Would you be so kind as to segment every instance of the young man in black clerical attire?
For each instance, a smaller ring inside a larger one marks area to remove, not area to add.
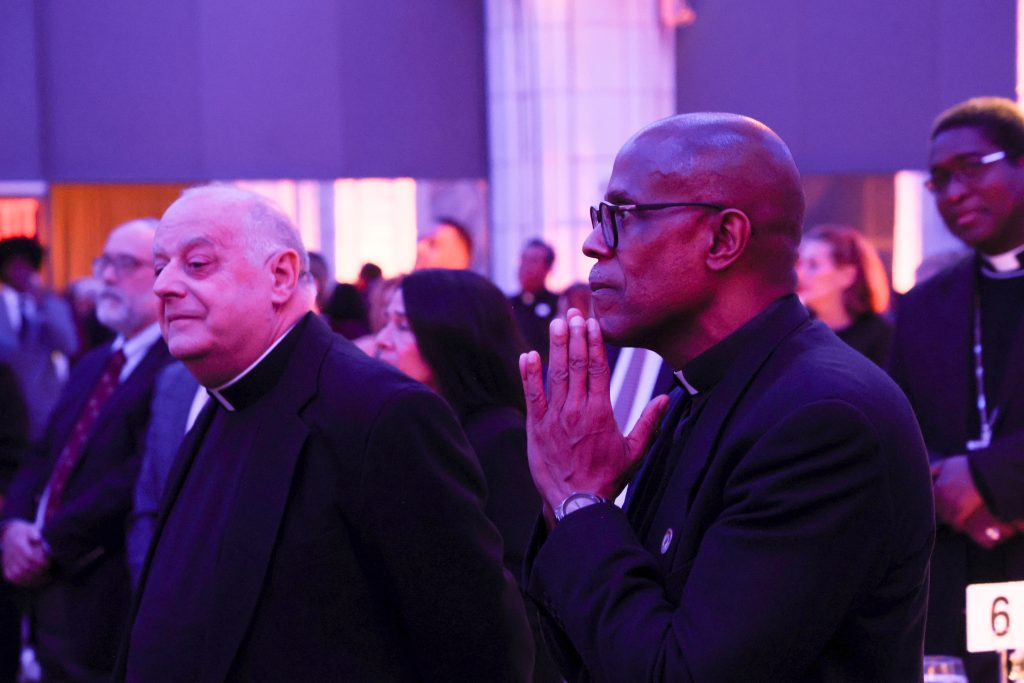
[[[306,254],[294,225],[269,201],[232,187],[205,187],[187,191],[163,215],[153,249],[161,325],[170,350],[213,395],[181,447],[168,480],[149,558],[143,567],[127,640],[116,677],[131,681],[526,680],[533,665],[532,639],[515,581],[502,567],[501,538],[484,513],[484,478],[449,407],[431,390],[360,352],[311,313],[312,295]]]
[[[950,232],[974,251],[912,290],[899,303],[891,372],[908,396],[918,416],[931,458],[938,530],[933,562],[925,651],[935,654],[957,654],[966,658],[971,682],[988,683],[998,680],[996,655],[968,655],[965,650],[965,586],[972,583],[1024,580],[1024,537],[1019,533],[1024,519],[1024,370],[1024,116],[1016,104],[1001,98],[976,98],[957,105],[940,115],[933,126],[929,154],[930,177],[927,185]]]

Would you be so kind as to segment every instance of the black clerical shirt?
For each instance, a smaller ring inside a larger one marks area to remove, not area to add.
[[[982,270],[979,279],[979,289],[981,308],[981,331],[985,390],[990,416],[994,413],[996,421],[1010,399],[1011,393],[1019,388],[1010,386],[1004,379],[1012,375],[1017,363],[1022,362],[1018,336],[1022,327],[1022,308],[1021,303],[1024,299],[1024,270],[996,276]],[[971,422],[969,428],[971,434],[977,434],[979,429],[977,411],[973,410],[969,412]],[[970,380],[968,386],[975,387],[973,354],[969,364]]]
[[[177,458],[190,458],[184,480],[159,532],[131,634],[126,680],[149,683],[198,680],[201,673],[201,655],[209,630],[218,628],[209,618],[214,572],[223,551],[221,541],[234,500],[236,485],[257,436],[259,426],[250,419],[251,410],[275,385],[283,372],[304,322],[300,321],[270,353],[231,386],[215,394],[197,422],[194,429],[206,431],[186,439],[183,449],[194,443],[191,452],[179,452]]]

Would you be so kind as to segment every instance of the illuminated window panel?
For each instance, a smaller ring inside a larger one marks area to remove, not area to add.
[[[40,208],[39,200],[32,198],[0,198],[0,240],[12,237],[34,237],[37,233],[38,220]]]
[[[312,180],[238,180],[231,184],[271,199],[294,221],[300,232],[304,244],[309,251],[321,251],[323,228],[321,206],[321,194],[323,182]]]
[[[378,179],[342,179],[331,181],[303,180],[235,180],[233,185],[272,199],[295,221],[307,249],[321,252],[333,266],[335,279],[345,282],[354,282],[362,265],[368,261],[378,264],[386,277],[408,272],[414,264],[417,233],[417,183],[412,178]]]
[[[334,181],[334,260],[336,276],[341,281],[354,282],[361,266],[368,261],[380,266],[386,278],[410,271],[415,261],[417,233],[416,181],[410,178],[391,179],[345,179]]]
[[[904,293],[915,285],[915,271],[922,258],[922,231],[924,202],[932,200],[923,187],[924,173],[916,171],[900,171],[894,177],[895,190],[894,243],[893,249],[892,280],[893,289],[900,293]]]

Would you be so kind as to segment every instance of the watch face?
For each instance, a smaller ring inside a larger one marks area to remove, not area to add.
[[[580,497],[567,501],[565,512],[567,514],[587,506],[593,504],[593,501]]]
[[[602,498],[594,494],[586,493],[574,493],[569,496],[556,508],[555,513],[556,520],[560,521],[569,514],[584,507],[600,503],[607,502]]]

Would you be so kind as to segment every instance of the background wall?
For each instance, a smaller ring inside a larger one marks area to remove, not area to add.
[[[1015,97],[1016,33],[1016,0],[771,0],[692,0],[699,17],[694,25],[680,30],[677,41],[677,111],[725,110],[746,114],[766,122],[788,142],[803,173],[891,173],[904,168],[924,168],[927,133],[934,116],[950,105],[978,94]]]
[[[483,4],[474,0],[364,0],[360,1],[312,0],[255,4],[242,0],[91,0],[4,0],[0,8],[0,179],[38,178],[56,182],[168,182],[226,178],[326,178],[355,177],[482,178],[487,170]]]

